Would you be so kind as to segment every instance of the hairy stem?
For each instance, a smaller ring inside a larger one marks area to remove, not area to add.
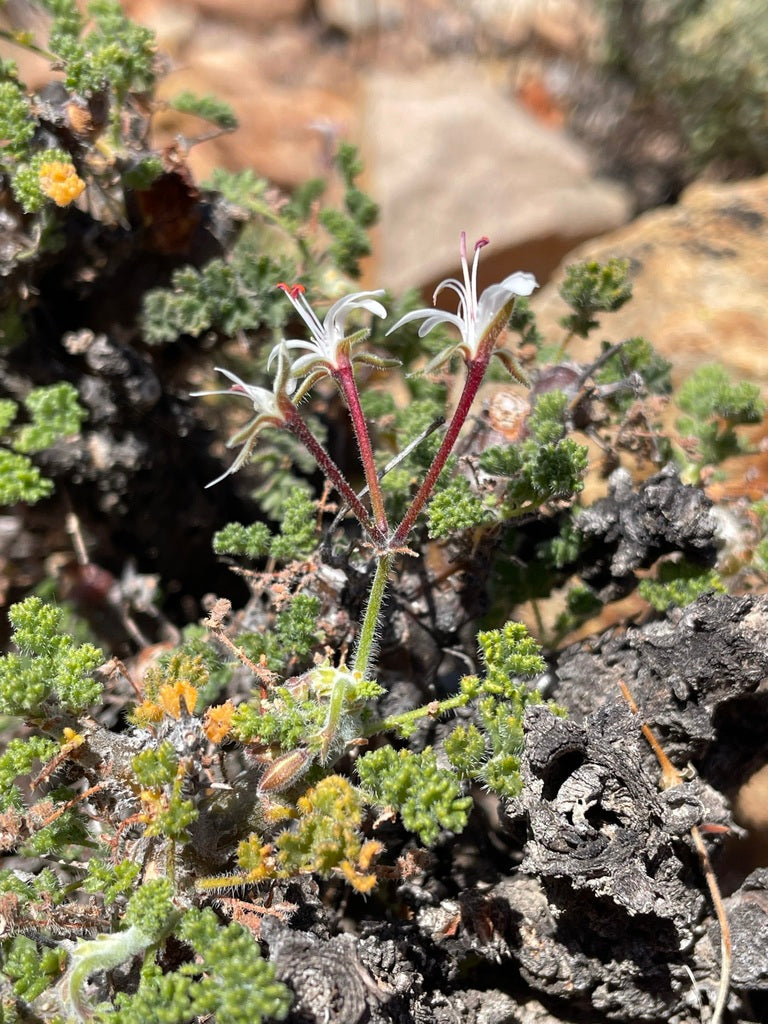
[[[313,457],[323,473],[337,489],[374,544],[379,547],[385,543],[385,535],[371,520],[367,511],[339,468],[317,440],[294,407],[288,414],[285,425],[304,445]]]
[[[454,414],[444,436],[440,447],[409,509],[390,540],[390,547],[397,548],[403,545],[416,519],[432,492],[440,473],[452,451],[461,429],[466,419],[488,366],[489,355],[484,355],[467,363],[467,374],[462,392]]]
[[[350,415],[357,441],[364,473],[370,496],[373,513],[378,529],[386,536],[389,531],[382,494],[377,472],[367,424],[360,403],[359,394],[355,380],[352,364],[347,357],[336,369],[334,377],[341,387]]]
[[[394,558],[393,554],[389,553],[380,557],[374,576],[359,637],[353,665],[353,670],[365,676],[368,670],[372,654],[381,607],[385,592],[388,578],[388,574]]]
[[[366,737],[389,731],[398,731],[404,727],[412,724],[425,717],[435,718],[457,708],[466,706],[469,700],[465,694],[461,693],[441,701],[434,701],[409,711],[387,717],[368,724],[362,734]]]

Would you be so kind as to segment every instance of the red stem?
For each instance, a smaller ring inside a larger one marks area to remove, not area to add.
[[[337,489],[369,536],[374,545],[380,546],[386,543],[385,534],[371,521],[370,516],[339,468],[307,427],[295,407],[291,408],[284,410],[286,417],[286,426],[306,447],[317,463],[319,468]]]
[[[395,548],[403,546],[413,524],[428,499],[443,468],[452,451],[461,429],[466,419],[488,366],[489,355],[480,354],[480,358],[467,362],[467,374],[462,392],[452,419],[447,429],[440,447],[408,511],[391,538],[390,547]]]
[[[385,537],[389,531],[382,494],[378,477],[367,424],[360,403],[358,390],[355,382],[353,368],[350,359],[346,358],[338,364],[333,375],[342,389],[350,415],[357,441],[365,477],[369,492],[373,514],[378,528]]]

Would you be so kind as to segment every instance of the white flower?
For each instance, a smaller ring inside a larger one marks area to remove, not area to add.
[[[228,388],[190,393],[192,397],[199,397],[215,395],[243,395],[251,401],[256,414],[227,441],[227,447],[232,448],[242,444],[243,447],[227,471],[206,485],[206,488],[213,486],[240,469],[250,455],[255,445],[259,432],[267,425],[280,426],[287,421],[292,405],[289,395],[290,383],[287,372],[287,357],[285,351],[278,350],[279,361],[273,392],[256,385],[248,384],[229,370],[222,368],[214,368],[232,382]]]
[[[468,363],[490,349],[508,321],[516,296],[529,296],[539,284],[531,273],[517,272],[484,290],[478,300],[477,291],[477,268],[480,249],[490,241],[485,236],[475,243],[473,263],[470,269],[467,257],[466,232],[461,232],[460,248],[463,282],[454,277],[442,280],[433,293],[433,305],[442,290],[449,289],[456,293],[459,301],[457,313],[425,308],[406,313],[387,333],[391,333],[404,324],[420,319],[424,321],[417,332],[421,338],[442,322],[457,327],[461,335],[460,340],[437,356],[423,369],[429,373],[459,351]]]
[[[363,309],[381,318],[386,318],[387,310],[375,297],[385,294],[383,290],[356,292],[342,298],[333,303],[321,322],[304,295],[305,288],[299,284],[291,286],[281,282],[278,287],[285,292],[295,309],[307,326],[311,335],[310,339],[288,339],[275,346],[269,356],[269,366],[282,346],[289,350],[306,352],[294,361],[291,367],[291,377],[296,379],[306,377],[296,397],[297,402],[304,396],[315,381],[325,376],[333,376],[344,362],[363,362],[380,368],[397,365],[397,361],[385,359],[363,352],[351,354],[353,347],[365,339],[369,335],[369,330],[359,330],[345,337],[346,319],[353,310]]]

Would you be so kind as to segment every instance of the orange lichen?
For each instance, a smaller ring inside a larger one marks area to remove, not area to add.
[[[41,191],[58,205],[62,207],[67,206],[77,199],[85,189],[85,182],[79,177],[73,164],[61,161],[49,161],[41,165],[38,176]]]

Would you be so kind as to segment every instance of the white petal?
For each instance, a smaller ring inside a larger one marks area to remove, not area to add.
[[[373,297],[384,294],[384,289],[379,290],[353,293],[338,300],[329,308],[323,323],[326,333],[337,332],[343,336],[345,322],[349,312],[355,309],[363,309],[384,319],[388,315],[384,306]]]
[[[537,281],[534,275],[526,272],[517,272],[505,278],[501,283],[501,286],[519,296],[528,296],[532,294],[533,290],[539,286]]]
[[[457,327],[463,337],[466,329],[466,324],[463,318],[457,315],[442,311],[431,311],[430,316],[426,319],[419,329],[418,333],[420,337],[423,337],[436,326],[441,323],[449,323]]]
[[[262,410],[272,413],[276,407],[273,393],[261,387],[253,386],[249,386],[247,393],[253,404],[255,410]]]
[[[498,284],[492,285],[481,294],[477,309],[477,321],[482,324],[488,324],[510,300],[514,296],[529,296],[537,285],[535,277],[529,273],[517,272]]]
[[[215,367],[215,372],[221,373],[234,383],[242,387],[248,387],[242,379],[229,370],[219,367]]]
[[[347,307],[351,309],[356,308],[365,308],[371,311],[376,311],[376,315],[383,315],[378,310],[384,310],[384,316],[387,313],[381,303],[375,301],[375,297],[385,294],[384,288],[378,290],[364,291],[353,293],[338,300],[329,308],[326,318],[335,317],[339,311]]]
[[[190,392],[190,397],[202,397],[220,395],[227,395],[238,394],[238,392],[232,392],[231,388],[224,389]]]
[[[192,397],[199,397],[215,395],[244,394],[249,396],[252,386],[247,384],[240,378],[230,371],[219,367],[215,367],[215,372],[221,373],[242,390],[233,392],[231,387],[222,389],[202,391],[190,393]]]
[[[398,320],[386,333],[387,336],[392,333],[404,324],[412,322],[417,319],[421,319],[432,316],[435,312],[432,308],[421,308],[407,313]]]

